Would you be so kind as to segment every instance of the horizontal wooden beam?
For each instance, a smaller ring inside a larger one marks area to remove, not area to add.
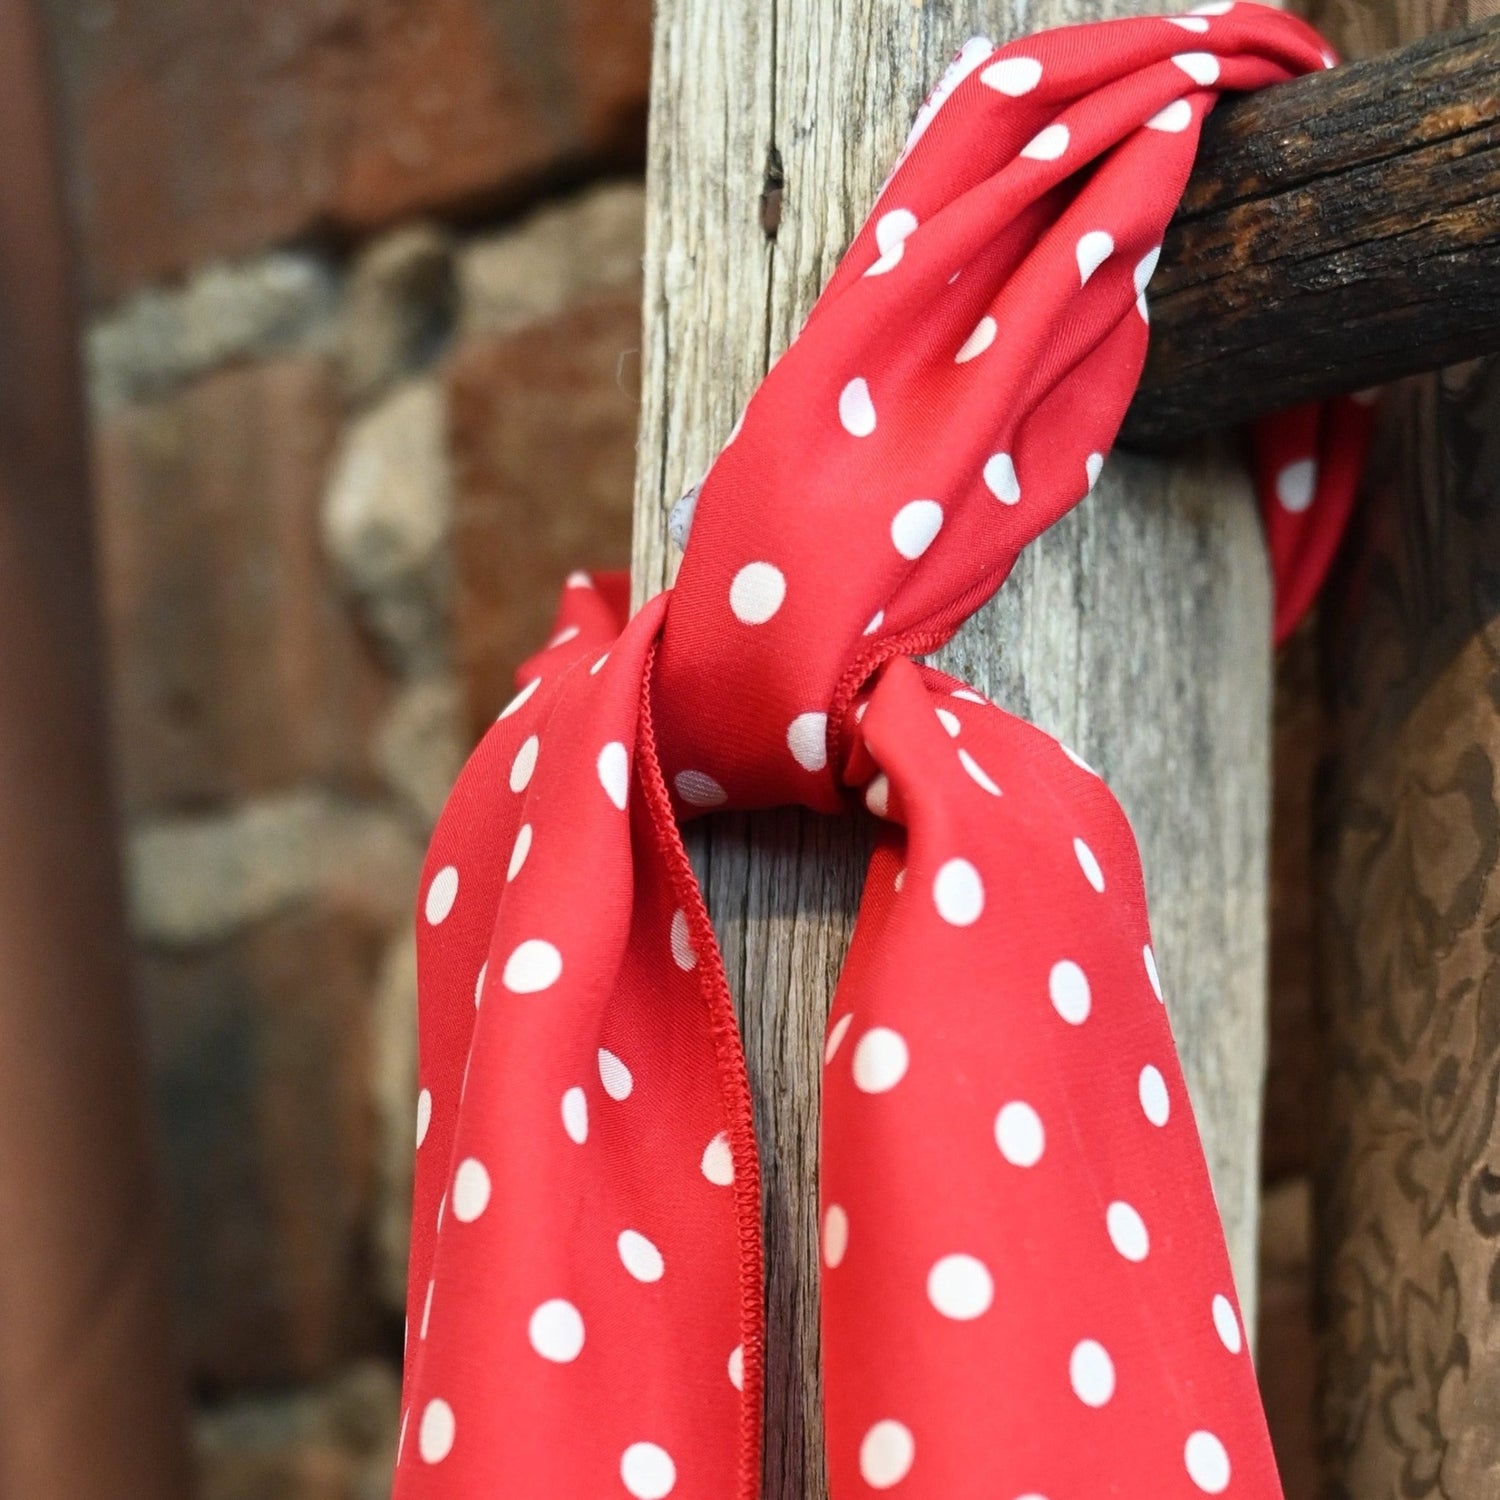
[[[1363,388],[1500,349],[1500,19],[1221,103],[1206,121],[1195,172],[1164,241],[1162,259],[1149,291],[1153,333],[1143,378],[1121,435],[1122,444],[1156,449],[1305,399]]]

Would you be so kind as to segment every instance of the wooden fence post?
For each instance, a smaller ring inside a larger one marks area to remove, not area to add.
[[[1104,773],[1131,814],[1142,848],[1168,1002],[1209,1156],[1248,1320],[1253,1322],[1259,1121],[1264,1049],[1270,601],[1266,565],[1246,475],[1219,452],[1203,448],[1170,464],[1131,456],[1111,459],[1092,498],[1030,550],[1003,591],[937,659],[1006,706],[1060,735]],[[633,555],[637,599],[667,584],[675,566],[665,516],[684,486],[698,477],[776,352],[787,344],[873,200],[922,98],[969,35],[995,37],[1118,13],[1123,7],[1072,0],[1016,6],[996,0],[658,0],[651,104],[643,384]],[[696,824],[690,843],[740,1006],[763,1160],[767,1271],[766,1500],[820,1500],[826,1495],[818,1363],[816,1148],[823,1023],[862,885],[868,827],[789,811]]]
[[[1342,562],[1322,607],[1332,747],[1319,814],[1319,997],[1324,1045],[1315,1247],[1320,1346],[1320,1445],[1326,1495],[1344,1500],[1385,1500],[1385,1496],[1480,1497],[1500,1490],[1500,1153],[1495,1124],[1500,1082],[1500,1005],[1496,961],[1500,913],[1500,515],[1495,457],[1500,436],[1500,360],[1488,357],[1400,383],[1384,394],[1375,450]],[[1316,18],[1345,52],[1365,56],[1492,13],[1482,0],[1339,0]]]

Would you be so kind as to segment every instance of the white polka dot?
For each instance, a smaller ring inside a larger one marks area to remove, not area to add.
[[[997,331],[997,322],[992,316],[986,315],[978,323],[955,355],[955,363],[960,364],[971,361],[987,350],[994,342]]]
[[[909,210],[902,208],[887,212],[876,222],[875,237],[881,255],[866,271],[866,275],[884,274],[900,263],[904,253],[904,242],[918,226],[918,220]]]
[[[732,1152],[727,1132],[721,1131],[712,1138],[705,1148],[700,1162],[702,1174],[709,1183],[721,1187],[730,1186],[734,1179],[734,1168]]]
[[[1091,992],[1089,982],[1082,968],[1071,960],[1061,960],[1052,966],[1049,976],[1049,994],[1053,1005],[1059,1016],[1071,1025],[1081,1025],[1088,1017],[1091,1007]]]
[[[594,583],[589,573],[582,571],[574,571],[568,575],[565,581],[565,586],[570,589],[577,588],[592,588]]]
[[[1174,55],[1171,59],[1173,63],[1196,83],[1206,87],[1217,81],[1220,73],[1220,66],[1218,60],[1213,54],[1205,52],[1187,52]]]
[[[825,1047],[825,1066],[831,1063],[851,1025],[853,1020],[853,1012],[843,1016],[833,1024],[829,1031]]]
[[[1193,119],[1192,105],[1185,99],[1177,99],[1168,104],[1145,122],[1147,128],[1166,133],[1181,133],[1189,127]]]
[[[664,1263],[660,1252],[653,1242],[635,1230],[625,1230],[618,1236],[617,1247],[622,1263],[629,1274],[636,1280],[648,1283],[660,1280],[664,1272]]]
[[[440,1232],[444,1219],[447,1199],[446,1192],[440,1199],[439,1207],[436,1218],[436,1230]]]
[[[454,1175],[452,1195],[454,1216],[461,1223],[472,1223],[482,1214],[489,1201],[491,1186],[489,1174],[483,1164],[475,1158],[470,1157],[461,1162]]]
[[[427,921],[433,925],[439,925],[450,913],[455,903],[459,886],[459,874],[455,866],[449,865],[439,870],[430,883],[425,900],[425,913]]]
[[[763,624],[775,616],[784,601],[786,592],[786,580],[780,569],[767,562],[760,561],[747,564],[738,571],[731,585],[729,599],[732,612],[744,624],[753,626]]]
[[[1187,1471],[1194,1484],[1203,1492],[1212,1495],[1222,1494],[1228,1487],[1231,1474],[1230,1460],[1223,1444],[1213,1433],[1199,1430],[1191,1434],[1185,1445],[1184,1456]]]
[[[864,800],[869,811],[877,817],[885,818],[888,814],[890,785],[888,777],[883,773],[878,773],[867,786]]]
[[[481,1004],[487,976],[487,961],[481,967],[477,976],[474,991],[474,1002],[477,1009]]]
[[[1153,948],[1148,944],[1143,947],[1142,954],[1144,965],[1150,985],[1158,1001],[1163,1000],[1163,994]]]
[[[597,675],[607,662],[609,658],[609,653],[607,652],[595,661],[589,670],[590,675]]]
[[[583,1089],[576,1086],[568,1089],[562,1097],[561,1112],[565,1130],[570,1139],[576,1144],[583,1145],[588,1139],[588,1110],[587,1099]]]
[[[839,400],[839,415],[842,426],[851,436],[866,437],[875,431],[877,423],[876,414],[867,382],[861,377],[850,381],[842,390]]]
[[[535,678],[524,685],[501,711],[498,716],[499,721],[510,717],[529,701],[540,685],[541,678]]]
[[[1210,27],[1207,20],[1191,16],[1182,17],[1166,17],[1170,22],[1184,30],[1196,33],[1206,33]]]
[[[954,690],[951,696],[957,699],[982,705],[987,705],[988,701],[984,696],[970,689],[964,689]]]
[[[529,823],[522,825],[518,831],[511,855],[507,873],[507,880],[513,880],[523,867],[531,848],[533,834],[532,827]]]
[[[398,1435],[398,1443],[396,1455],[396,1464],[399,1465],[404,1448],[404,1444],[410,1412],[409,1407],[402,1415],[401,1423]]]
[[[585,1336],[583,1320],[577,1308],[565,1299],[552,1299],[537,1306],[529,1321],[529,1338],[534,1351],[543,1358],[554,1363],[568,1363],[576,1359],[583,1347]]]
[[[842,1262],[847,1250],[849,1227],[847,1214],[841,1206],[834,1204],[828,1207],[824,1216],[822,1243],[824,1263],[830,1268],[837,1268]]]
[[[1141,1070],[1138,1088],[1140,1102],[1143,1112],[1150,1123],[1158,1127],[1165,1126],[1170,1116],[1170,1100],[1163,1074],[1153,1065],[1148,1064]]]
[[[915,560],[923,555],[937,535],[943,523],[943,508],[934,500],[924,499],[910,502],[901,508],[892,520],[890,533],[893,544],[898,552],[909,560]]]
[[[669,940],[673,958],[678,967],[686,971],[694,968],[697,962],[697,954],[693,947],[686,912],[680,909],[674,912],[671,922]]]
[[[884,616],[883,611],[877,611],[868,624],[862,633],[866,636],[872,635],[880,629],[884,621]]]
[[[898,894],[903,890],[906,871],[904,867],[897,872],[893,882],[893,888]]]
[[[1088,455],[1085,466],[1088,488],[1091,493],[1099,479],[1105,461],[1103,454],[1095,452]]]
[[[934,880],[933,895],[938,913],[943,920],[954,926],[968,926],[976,922],[984,909],[984,888],[979,872],[968,860],[955,858],[947,861],[941,866]]]
[[[1094,853],[1083,839],[1075,837],[1073,843],[1074,851],[1080,867],[1090,885],[1098,892],[1102,893],[1105,888],[1105,879]]]
[[[1112,236],[1104,230],[1092,230],[1082,235],[1077,244],[1075,254],[1082,285],[1086,284],[1094,272],[1114,253],[1114,242]]]
[[[1021,97],[1035,88],[1042,77],[1042,64],[1032,57],[1016,56],[998,60],[985,69],[980,75],[982,84],[1010,97]]]
[[[419,1340],[425,1340],[428,1335],[429,1325],[435,1290],[435,1279],[429,1281],[424,1303],[424,1307],[419,1329]]]
[[[703,772],[695,770],[682,770],[674,776],[674,787],[680,799],[689,805],[708,808],[723,805],[727,800],[727,795],[723,788],[715,779]]]
[[[629,763],[628,754],[623,743],[614,741],[606,744],[599,753],[597,760],[597,772],[602,787],[613,804],[620,810],[624,810],[627,801],[629,777]]]
[[[876,1423],[867,1431],[861,1443],[859,1457],[861,1474],[867,1484],[873,1489],[888,1489],[901,1482],[908,1474],[914,1462],[915,1444],[911,1430],[899,1421],[888,1419]]]
[[[1145,297],[1145,292],[1159,262],[1161,247],[1157,246],[1150,251],[1137,264],[1133,273],[1134,284],[1137,295],[1137,309],[1143,320],[1149,321],[1149,310]]]
[[[810,772],[822,771],[827,765],[826,737],[827,731],[827,714],[820,712],[804,712],[792,720],[787,733],[787,743],[792,755],[799,765]]]
[[[1002,452],[993,455],[986,461],[983,471],[984,482],[991,493],[1004,504],[1011,505],[1018,503],[1022,496],[1011,454]]]
[[[565,627],[547,642],[546,649],[552,649],[568,643],[577,638],[581,632],[580,627],[576,624]]]
[[[664,1449],[653,1443],[637,1442],[626,1448],[621,1461],[621,1477],[627,1491],[637,1500],[662,1500],[675,1486],[676,1472],[672,1459]]]
[[[893,1029],[875,1026],[860,1038],[854,1049],[852,1067],[854,1082],[861,1091],[872,1094],[885,1092],[895,1087],[906,1074],[909,1064],[909,1051],[904,1038]]]
[[[416,1146],[420,1148],[426,1137],[430,1124],[432,1108],[432,1097],[429,1089],[423,1088],[418,1095],[416,1111]]]
[[[456,1431],[456,1423],[452,1407],[441,1398],[429,1401],[423,1412],[419,1427],[418,1446],[421,1459],[430,1464],[438,1463],[447,1457],[452,1448]]]
[[[535,734],[525,740],[518,750],[512,764],[509,775],[509,784],[512,792],[522,792],[528,785],[534,772],[539,752],[539,739]]]
[[[1022,1101],[1012,1101],[1005,1104],[998,1112],[995,1123],[996,1142],[1003,1157],[1013,1165],[1025,1168],[1033,1167],[1041,1158],[1045,1148],[1045,1133],[1041,1119],[1033,1107]]]
[[[629,1069],[618,1056],[606,1049],[598,1049],[598,1067],[601,1083],[609,1097],[617,1101],[622,1101],[631,1095],[633,1087],[633,1078]]]
[[[529,939],[519,944],[507,960],[502,975],[502,984],[513,993],[524,994],[537,993],[550,987],[561,975],[563,964],[561,954],[555,946],[541,939]]]
[[[1052,161],[1061,157],[1068,147],[1070,138],[1067,126],[1059,122],[1045,126],[1020,152],[1021,156],[1042,161]]]
[[[1072,749],[1059,741],[1059,748],[1067,759],[1075,766],[1089,774],[1097,777],[1099,773],[1085,760]]]
[[[1113,1395],[1115,1387],[1115,1373],[1113,1363],[1107,1351],[1096,1341],[1087,1339],[1078,1343],[1072,1351],[1069,1366],[1070,1381],[1075,1394],[1084,1404],[1097,1409],[1107,1404]]]
[[[960,747],[957,753],[962,767],[975,783],[991,795],[1001,795],[1001,789],[969,753],[966,749]]]
[[[1240,1354],[1243,1344],[1240,1321],[1230,1300],[1222,1294],[1216,1294],[1212,1303],[1212,1315],[1216,1330],[1226,1349],[1233,1354]]]
[[[961,731],[961,720],[951,711],[941,707],[935,707],[935,714],[941,724],[950,737],[957,737]]]
[[[1287,512],[1296,514],[1306,511],[1312,502],[1316,488],[1317,468],[1315,460],[1308,458],[1295,461],[1283,467],[1276,476],[1275,489],[1278,501]]]
[[[1106,1223],[1111,1242],[1122,1257],[1133,1262],[1142,1262],[1149,1254],[1149,1236],[1144,1222],[1137,1210],[1131,1205],[1122,1201],[1116,1201],[1109,1205],[1106,1212]]]
[[[738,1345],[730,1353],[727,1366],[729,1379],[736,1390],[743,1391],[744,1367],[743,1347]]]
[[[967,1254],[954,1254],[943,1257],[934,1264],[929,1273],[927,1284],[928,1297],[935,1309],[944,1316],[956,1320],[965,1321],[977,1318],[988,1310],[993,1300],[993,1281],[989,1271],[979,1259]]]

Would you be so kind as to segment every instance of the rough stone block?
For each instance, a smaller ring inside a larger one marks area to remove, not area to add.
[[[301,1392],[239,1397],[199,1416],[196,1426],[202,1500],[377,1500],[388,1495],[398,1424],[399,1381],[394,1369],[370,1360],[354,1365],[323,1385]]]
[[[346,429],[330,480],[323,517],[324,540],[347,589],[359,600],[363,617],[397,670],[414,674],[434,671],[447,661],[448,541],[452,507],[445,392],[435,380],[416,380],[400,386]]]
[[[644,245],[645,195],[638,180],[605,184],[535,211],[517,225],[467,243],[458,260],[461,336],[510,332],[540,320],[555,318],[594,292],[632,288],[639,297]]]
[[[462,348],[450,365],[449,382],[455,477],[455,647],[471,726],[477,734],[512,694],[514,668],[545,641],[565,576],[578,567],[625,567],[629,560],[632,482],[638,412],[639,288],[593,296],[579,305],[506,335],[475,340]]]
[[[650,37],[650,0],[428,0],[419,6],[393,0],[167,0],[44,0],[60,73],[63,141],[74,167],[73,197],[84,232],[93,294],[103,300],[213,258],[233,257],[312,233],[361,234],[412,215],[503,204],[586,163],[636,165],[642,159]]]
[[[148,1032],[177,1262],[178,1325],[193,1378],[210,1389],[319,1377],[352,1355],[377,1351],[387,1336],[366,1271],[371,1247],[376,1135],[370,1083],[373,1046],[372,995],[389,927],[326,899],[261,922],[225,943],[187,950],[146,949],[138,956],[137,979]]]
[[[366,403],[403,377],[417,373],[441,353],[456,319],[458,294],[452,238],[444,231],[428,223],[403,226],[366,247],[353,262],[347,281],[338,348],[345,395],[355,403]]]
[[[212,803],[311,780],[358,793],[375,784],[368,746],[385,694],[384,677],[332,574],[320,537],[319,511],[340,418],[334,379],[323,360],[290,359],[228,369],[195,381],[170,398],[118,408],[101,419],[96,444],[102,583],[111,649],[113,710],[119,782],[128,811]]]
[[[341,286],[335,269],[326,258],[303,252],[282,250],[236,264],[215,263],[198,270],[181,288],[148,287],[88,327],[86,350],[91,398],[97,411],[106,411],[128,400],[149,400],[169,393],[182,383],[235,360],[329,350],[333,346]]]

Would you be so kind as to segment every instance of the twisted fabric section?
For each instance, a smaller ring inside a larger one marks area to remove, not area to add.
[[[1216,0],[1192,15],[1133,19],[966,47],[929,101],[869,221],[704,480],[678,585],[627,620],[624,579],[570,578],[556,634],[465,769],[431,842],[418,917],[421,1075],[399,1500],[498,1494],[756,1500],[763,1364],[758,1172],[747,1085],[723,965],[677,827],[702,809],[797,804],[837,813],[857,795],[884,824],[827,1034],[821,1176],[826,1444],[835,1500],[891,1489],[916,1500],[1279,1494],[1213,1197],[1161,1000],[1135,841],[1103,781],[1053,739],[911,657],[936,647],[1001,584],[1022,548],[1092,488],[1126,409],[1147,348],[1146,288],[1207,112],[1221,90],[1258,88],[1332,62],[1305,23],[1253,4]],[[1367,413],[1345,400],[1266,423],[1257,444],[1282,633],[1315,591],[1348,507]]]

